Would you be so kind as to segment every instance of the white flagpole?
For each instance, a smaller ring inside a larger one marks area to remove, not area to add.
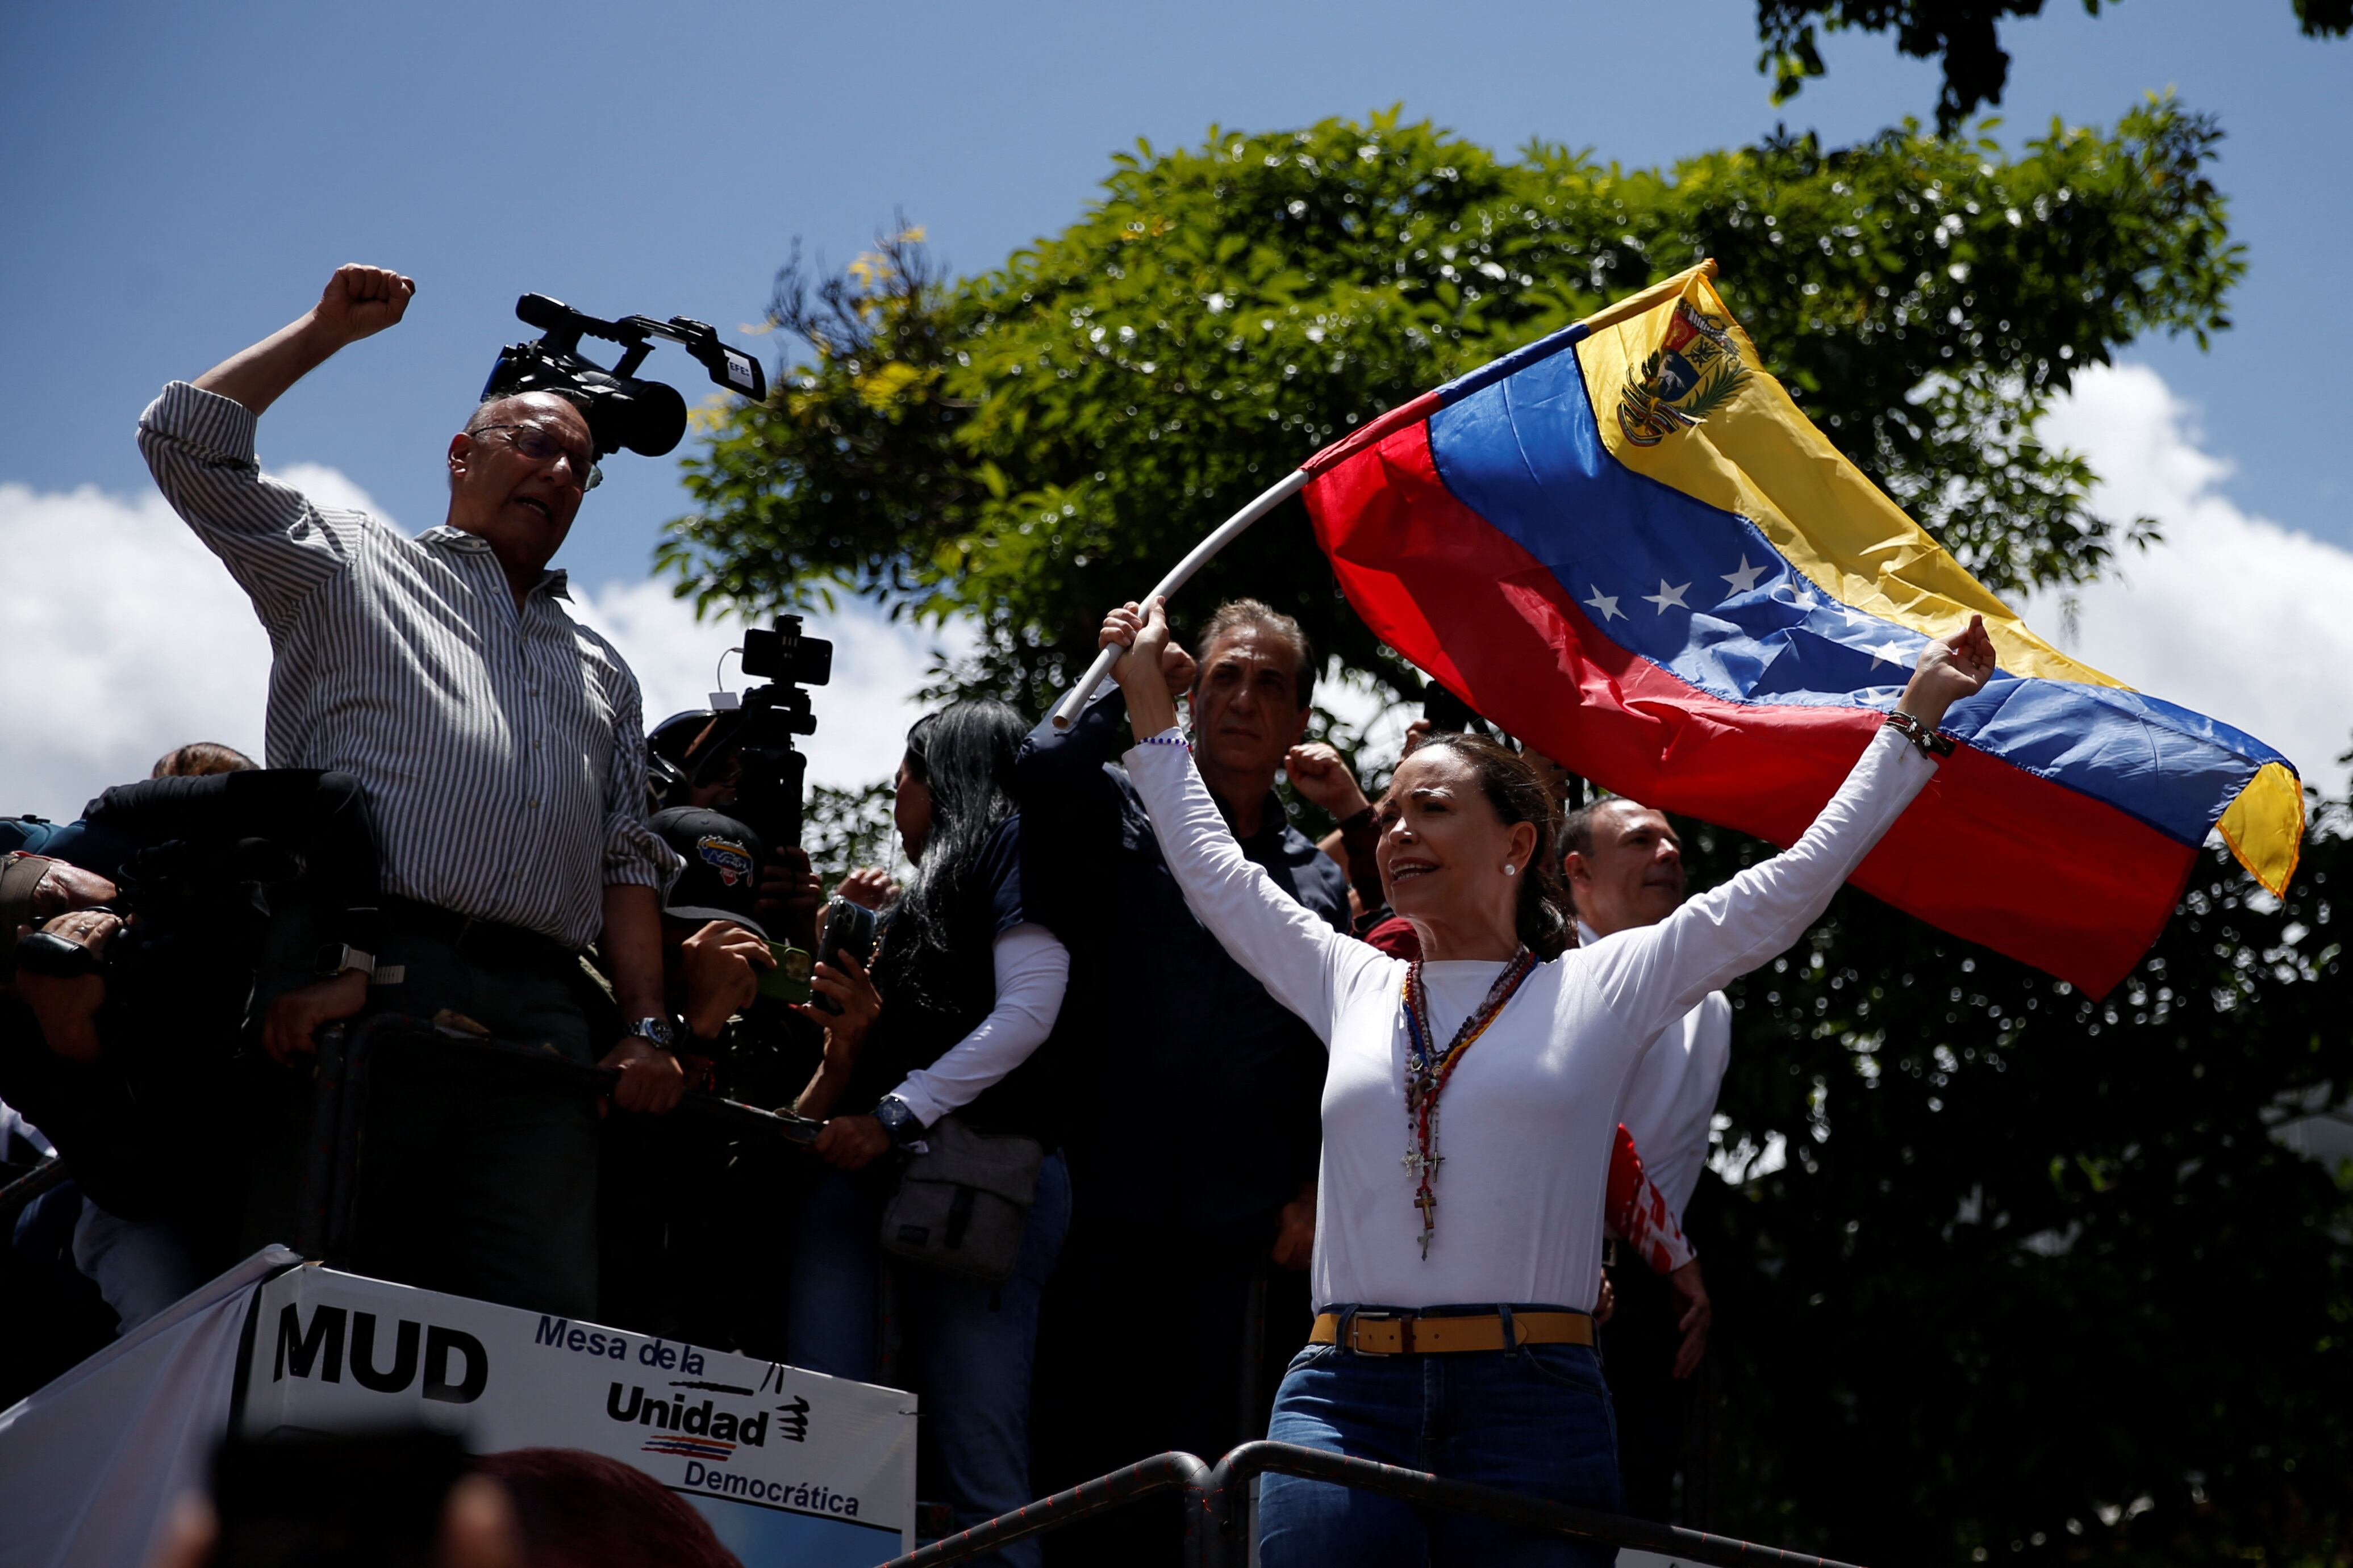
[[[1200,542],[1153,589],[1141,603],[1171,595],[1213,556],[1278,504],[1301,489],[1310,479],[1304,469],[1294,470],[1267,489]],[[1066,729],[1072,723],[1108,673],[1123,649],[1115,647],[1103,649],[1082,679],[1052,711],[1052,721],[1057,729]]]

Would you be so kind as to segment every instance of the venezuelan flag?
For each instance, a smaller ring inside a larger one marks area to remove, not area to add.
[[[1348,599],[1381,638],[1511,733],[1613,792],[1788,845],[1826,803],[1900,692],[1925,642],[1982,615],[2000,655],[1997,677],[1946,719],[1957,752],[1853,879],[1864,889],[1944,929],[2104,994],[2136,964],[2160,931],[2211,829],[2275,894],[2294,873],[2304,828],[2302,786],[2285,757],[2239,731],[2132,689],[2062,654],[2038,637],[1837,452],[1775,382],[1715,289],[1708,263],[1387,414],[1304,464],[1304,500]]]

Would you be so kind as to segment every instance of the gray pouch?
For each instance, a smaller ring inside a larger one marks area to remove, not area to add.
[[[882,1214],[880,1241],[883,1252],[896,1258],[984,1284],[999,1285],[1010,1279],[1016,1268],[1044,1155],[1043,1145],[1030,1137],[979,1133],[949,1115],[924,1132],[929,1152],[913,1157]]]

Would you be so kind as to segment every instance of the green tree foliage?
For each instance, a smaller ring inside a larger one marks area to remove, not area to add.
[[[976,616],[985,649],[962,679],[1040,705],[1088,655],[1103,605],[1149,583],[1208,526],[1351,424],[1707,253],[1774,367],[1832,437],[1989,580],[2008,588],[2082,582],[2104,570],[2134,525],[2090,514],[2083,463],[2036,440],[2036,419],[2073,373],[2147,331],[2217,331],[2240,262],[2206,172],[2211,126],[2158,102],[2106,132],[2059,131],[2014,157],[1904,130],[1842,152],[1788,140],[1647,173],[1538,145],[1511,162],[1395,116],[1282,135],[1215,134],[1200,149],[1124,159],[1082,220],[980,277],[954,281],[902,231],[842,277],[785,270],[775,318],[800,346],[768,404],[723,412],[689,470],[698,510],[674,526],[665,555],[685,593],[766,611],[846,591],[921,616]],[[1731,1151],[1785,1145],[1783,1168],[1704,1183],[1694,1222],[1721,1308],[1717,1528],[1870,1562],[2341,1562],[2353,1413],[2353,1210],[2337,1181],[2268,1137],[2284,1096],[2353,1083],[2346,973],[2329,897],[2353,876],[2353,843],[2317,836],[2285,900],[2269,901],[2220,857],[2200,861],[2187,905],[2145,965],[2100,1003],[1848,893],[1797,953],[1739,988],[1736,1055],[1723,1099]],[[1346,611],[1300,516],[1276,515],[1186,596],[1184,611],[1244,590],[1293,608],[1354,668],[1406,682]],[[1694,828],[1694,883],[1708,886],[1764,850],[1736,836]]]
[[[899,858],[892,809],[895,789],[887,780],[856,789],[817,784],[808,790],[804,809],[803,845],[823,886],[829,891],[847,873],[870,866],[902,875],[906,868]]]
[[[922,616],[973,616],[985,644],[965,683],[1039,707],[1090,656],[1102,608],[1145,588],[1203,532],[1315,449],[1370,416],[1710,254],[1721,260],[1723,289],[1781,376],[1829,435],[1998,589],[2084,581],[2100,570],[2139,525],[2091,513],[2084,463],[2036,438],[2036,420],[2076,370],[2152,329],[2207,332],[2225,325],[2224,295],[2243,267],[2206,171],[2217,134],[2204,120],[2157,101],[2105,133],[2057,128],[2016,157],[1902,129],[1838,152],[1796,138],[1641,171],[1540,143],[1512,161],[1395,113],[1271,136],[1218,132],[1199,149],[1124,156],[1083,218],[977,278],[949,281],[915,236],[895,234],[843,276],[815,277],[797,260],[781,274],[772,316],[802,349],[765,404],[725,409],[686,474],[697,511],[672,524],[661,557],[686,593],[764,612],[850,590]],[[1211,567],[1178,612],[1245,590],[1279,602],[1351,667],[1412,687],[1339,600],[1295,501]]]
[[[1894,32],[1899,51],[1917,58],[1941,58],[1944,76],[1936,111],[1940,129],[1949,133],[1980,107],[2001,103],[2010,57],[1999,44],[1998,25],[2006,18],[2040,15],[2045,0],[1757,0],[1758,33],[1764,47],[1758,68],[1773,73],[1777,103],[1793,97],[1808,79],[1825,74],[1816,29],[1838,32],[1851,28],[1877,33]],[[2302,34],[2315,37],[2342,37],[2353,29],[2353,0],[2290,0]],[[2103,0],[2082,0],[2086,13],[2097,16]]]
[[[2353,873],[2341,811],[2335,834],[2316,835],[2284,901],[2264,896],[2220,852],[2205,858],[2175,919],[2146,963],[2104,1002],[1845,892],[1806,945],[1734,987],[1736,1042],[1721,1101],[1734,1151],[1786,1140],[1787,1166],[1733,1185],[1704,1183],[1694,1226],[1725,1325],[1719,1528],[1862,1562],[2340,1563],[2353,1514],[2353,1169],[2332,1173],[2272,1139],[2290,1096],[2341,1097],[2353,1074],[2343,935],[2331,906]],[[1770,847],[1704,829],[1694,834],[1695,882],[1710,884]]]

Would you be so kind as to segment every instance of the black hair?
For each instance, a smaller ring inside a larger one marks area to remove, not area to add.
[[[1518,937],[1539,960],[1548,961],[1577,945],[1577,933],[1558,850],[1561,823],[1557,801],[1538,770],[1519,753],[1482,735],[1441,731],[1428,735],[1416,749],[1417,756],[1435,747],[1449,751],[1472,767],[1488,801],[1507,827],[1524,822],[1533,824],[1538,836],[1534,853],[1518,883],[1515,925]]]
[[[987,910],[987,901],[965,896],[983,851],[1002,824],[1018,810],[1014,791],[1015,755],[1029,727],[1016,710],[998,701],[979,700],[959,702],[919,720],[908,731],[904,761],[909,774],[931,791],[932,820],[922,855],[892,912],[887,949],[895,986],[937,992],[940,979],[962,967],[937,961],[987,953],[992,932],[958,929]]]

